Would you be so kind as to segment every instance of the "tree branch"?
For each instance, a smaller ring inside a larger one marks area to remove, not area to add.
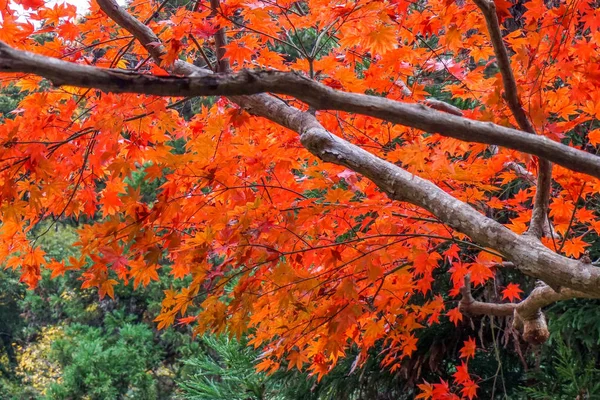
[[[226,50],[224,46],[227,44],[227,40],[225,32],[225,29],[221,27],[217,31],[214,36],[215,42],[215,52],[217,60],[217,66],[218,64],[217,72],[230,72],[230,67],[229,60],[225,58],[225,54]],[[218,14],[220,6],[220,0],[210,0],[210,6],[212,10],[212,16],[214,17]]]
[[[535,288],[524,300],[518,303],[487,303],[475,300],[471,293],[470,275],[464,277],[464,285],[461,289],[461,299],[459,303],[459,309],[463,314],[472,315],[492,315],[501,317],[514,316],[513,325],[518,329],[523,330],[523,339],[529,343],[536,344],[544,343],[549,338],[549,333],[542,308],[559,301],[577,298],[596,298],[599,296],[593,296],[566,288],[563,288],[557,292],[549,286],[542,283]]]
[[[296,73],[273,71],[245,71],[235,74],[223,74],[213,75],[211,71],[182,61],[177,61],[172,69],[174,73],[189,75],[193,77],[157,76],[80,65],[13,49],[0,41],[0,71],[33,73],[49,79],[56,85],[67,85],[98,89],[118,93],[138,93],[151,95],[181,97],[208,96],[238,96],[269,92],[292,96],[319,110],[337,110],[372,116],[383,120],[466,141],[498,145],[546,158],[566,168],[600,178],[600,157],[553,141],[543,136],[525,135],[520,131],[486,122],[480,122],[437,111],[420,104],[410,104],[375,96],[337,91]]]
[[[517,304],[513,303],[488,303],[475,300],[471,292],[470,276],[467,274],[464,279],[464,286],[460,289],[461,295],[461,299],[459,303],[459,309],[461,313],[468,315],[490,315],[502,317],[511,316],[513,315]]]
[[[528,181],[533,185],[536,185],[536,182],[535,175],[527,170],[527,169],[516,162],[512,161],[504,163],[504,167],[506,168],[513,171],[517,176],[527,180]]]
[[[528,233],[540,239],[545,233],[552,236],[548,213],[549,209],[549,203],[552,186],[552,163],[547,160],[548,159],[539,158],[538,172],[536,188],[536,192],[533,204],[533,208]]]
[[[510,109],[516,120],[520,129],[528,133],[535,135],[535,130],[533,125],[527,116],[519,98],[518,91],[515,78],[511,67],[507,49],[504,43],[500,25],[496,12],[495,4],[493,0],[474,0],[475,4],[479,7],[485,18],[489,33],[501,74],[504,87],[505,97]],[[528,232],[532,235],[539,238],[543,236],[547,219],[552,178],[552,165],[548,160],[541,158],[539,160],[537,185],[532,215]]]

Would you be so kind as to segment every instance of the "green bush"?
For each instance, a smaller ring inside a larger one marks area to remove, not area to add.
[[[61,381],[51,384],[47,397],[51,399],[63,399],[86,398],[94,400],[123,399],[158,399],[157,377],[152,373],[159,367],[163,351],[153,342],[153,333],[147,325],[126,323],[119,326],[112,326],[110,314],[105,322],[106,333],[100,328],[76,324],[71,325],[65,329],[65,335],[53,344],[49,359],[58,362],[62,369]]]

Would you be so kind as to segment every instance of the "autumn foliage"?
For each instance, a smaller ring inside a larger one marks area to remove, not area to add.
[[[198,100],[110,92],[53,83],[35,74],[9,73],[1,75],[4,89],[14,84],[25,96],[0,126],[0,258],[6,268],[20,269],[23,282],[33,289],[45,267],[55,276],[78,270],[83,288],[96,288],[100,297],[112,296],[119,281],[141,287],[167,273],[181,280],[182,288],[167,290],[157,322],[159,328],[176,323],[194,324],[196,332],[215,331],[239,335],[249,331],[252,344],[265,348],[258,370],[274,371],[282,366],[307,370],[321,377],[354,345],[362,351],[355,363],[359,367],[375,343],[383,343],[385,367],[396,370],[415,352],[418,330],[447,318],[459,326],[466,317],[459,307],[466,276],[476,288],[493,280],[499,268],[513,268],[509,254],[480,244],[417,205],[391,200],[380,187],[352,169],[320,160],[303,147],[298,133],[245,109],[236,98],[217,97]],[[0,1],[0,40],[13,48],[84,65],[168,76],[178,59],[216,70],[219,61],[228,60],[231,70],[256,69],[295,71],[339,91],[362,93],[435,108],[468,118],[523,130],[507,102],[506,89],[484,15],[473,0],[365,0],[347,1],[230,0],[184,3],[134,0],[125,7],[129,14],[148,26],[160,41],[143,44],[93,2],[84,18],[69,4],[46,5],[43,0]],[[496,0],[495,9],[523,111],[538,135],[596,155],[600,141],[600,16],[597,1],[582,0],[513,2]],[[501,146],[457,140],[357,113],[317,110],[315,116],[327,131],[425,179],[518,234],[524,234],[531,225],[539,158]],[[566,258],[581,259],[600,233],[600,218],[596,209],[600,181],[556,164],[551,171],[550,200],[541,243]],[[50,259],[35,243],[40,221],[79,221],[81,258],[62,262]],[[468,361],[477,351],[473,339],[464,344],[453,382],[421,383],[419,399],[474,398],[479,378],[469,375]],[[528,294],[518,284],[507,282],[496,288],[498,302],[517,302]],[[144,197],[131,174],[142,173],[146,182],[157,186],[154,198]],[[451,281],[450,292],[433,292],[432,285],[440,276]],[[308,115],[316,112],[292,97],[279,96]],[[226,37],[221,60],[215,47],[219,33]],[[193,115],[185,116],[180,107],[187,101],[194,104]],[[162,47],[161,60],[149,56],[153,48]]]

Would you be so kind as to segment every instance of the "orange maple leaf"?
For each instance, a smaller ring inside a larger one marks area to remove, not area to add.
[[[456,367],[456,372],[453,374],[454,380],[460,384],[463,384],[471,380],[468,370],[468,366],[467,365],[463,360],[460,365]]]
[[[365,47],[374,54],[385,54],[386,52],[395,48],[397,44],[397,34],[396,27],[387,25],[380,24],[380,25],[369,30],[364,37],[365,43]]]
[[[578,258],[585,252],[585,248],[590,246],[590,244],[583,241],[581,237],[577,237],[570,239],[566,240],[563,247],[563,251],[565,255],[571,257]]]
[[[450,320],[456,327],[458,324],[458,322],[463,320],[463,316],[458,307],[452,309],[447,311],[446,314]]]
[[[468,360],[469,358],[473,358],[475,355],[476,347],[476,343],[474,338],[469,338],[469,339],[463,342],[463,346],[460,351],[460,357]]]
[[[224,56],[229,59],[231,63],[235,63],[240,66],[244,64],[245,61],[250,61],[254,52],[254,50],[244,45],[237,42],[233,42],[223,47],[227,50],[226,51]]]
[[[466,397],[470,400],[474,398],[477,394],[477,390],[479,387],[473,380],[469,380],[467,381],[462,383],[463,387],[461,390],[461,394]]]

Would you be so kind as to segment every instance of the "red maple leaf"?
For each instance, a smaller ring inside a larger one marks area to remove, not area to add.
[[[523,293],[518,284],[513,283],[509,283],[506,287],[502,292],[502,299],[509,299],[512,303],[515,299],[520,300],[521,298],[520,294]]]

